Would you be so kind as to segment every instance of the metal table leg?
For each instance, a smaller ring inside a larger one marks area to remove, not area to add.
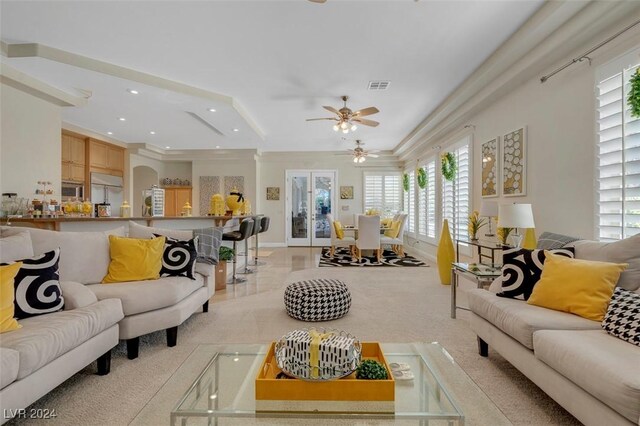
[[[456,308],[457,288],[457,275],[454,267],[451,270],[451,318],[454,319],[456,318]]]

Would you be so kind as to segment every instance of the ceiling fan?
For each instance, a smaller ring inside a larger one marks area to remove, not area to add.
[[[374,158],[378,158],[379,156],[376,152],[381,152],[378,150],[374,150],[368,151],[363,148],[364,143],[359,140],[355,140],[356,146],[354,149],[348,149],[349,153],[353,156],[353,163],[363,163],[366,159],[368,157]]]
[[[361,117],[375,114],[380,111],[375,107],[370,107],[355,111],[353,111],[346,106],[346,103],[349,98],[345,95],[340,98],[344,101],[344,106],[338,110],[330,106],[323,106],[323,108],[337,115],[336,117],[307,119],[306,121],[331,120],[338,122],[332,127],[335,132],[340,130],[345,134],[356,130],[358,124],[374,127],[378,126],[379,122],[362,118]]]
[[[314,3],[324,3],[327,1],[325,0],[307,0]]]

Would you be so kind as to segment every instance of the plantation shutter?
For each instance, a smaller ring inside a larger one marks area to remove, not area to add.
[[[382,216],[389,216],[400,210],[401,206],[401,177],[399,173],[396,172],[392,173],[365,173],[364,178],[365,188],[365,198],[364,205],[365,211],[369,209],[375,209],[381,212]]]
[[[416,221],[416,214],[415,191],[415,171],[408,172],[409,178],[409,190],[407,195],[408,201],[408,209],[406,213],[408,214],[407,223],[407,228],[409,233],[414,233],[416,229],[415,223]]]
[[[419,217],[418,228],[418,234],[423,237],[435,238],[435,202],[436,198],[435,189],[435,159],[431,159],[427,164],[422,167],[425,171],[427,178],[427,185],[422,189],[418,188],[418,207],[417,209]]]
[[[470,168],[469,143],[466,138],[464,144],[457,147],[450,151],[455,155],[457,167],[457,172],[454,180],[450,182],[443,178],[442,181],[442,218],[448,220],[452,239],[468,239],[468,233],[467,228],[470,204]]]
[[[597,176],[597,222],[599,239],[604,241],[622,239],[640,233],[640,118],[631,116],[629,104],[627,100],[630,89],[630,79],[640,65],[636,64],[601,80],[597,86],[598,145]]]

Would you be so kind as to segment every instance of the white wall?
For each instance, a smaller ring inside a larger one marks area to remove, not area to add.
[[[0,192],[16,192],[19,196],[34,199],[37,180],[52,181],[55,194],[53,198],[60,200],[61,163],[61,107],[4,84],[0,88],[0,129]]]
[[[160,176],[160,179],[165,178],[175,179],[175,178],[192,180],[192,161],[169,161],[164,163],[164,175]]]
[[[592,54],[593,62],[590,67],[586,61],[568,68],[541,84],[538,77],[529,80],[466,120],[470,124],[474,125],[473,141],[473,209],[479,209],[482,200],[481,193],[481,144],[525,125],[527,129],[527,179],[527,196],[491,198],[500,204],[513,203],[532,203],[537,234],[549,231],[591,239],[595,237],[595,179],[596,145],[595,76],[597,67],[640,46],[638,42],[639,30],[628,34]],[[429,146],[443,144],[451,135],[428,142]],[[433,254],[435,247],[419,245],[419,249]],[[592,42],[573,53],[582,53],[586,47],[592,47]],[[550,69],[555,69],[565,62],[553,65]],[[598,40],[605,39],[604,33]]]
[[[286,153],[267,153],[260,157],[259,162],[260,173],[259,182],[260,213],[271,217],[270,228],[268,232],[261,236],[260,243],[279,244],[284,244],[286,240],[286,214],[285,210],[286,206],[286,170],[318,169],[323,170],[337,170],[337,181],[336,185],[338,192],[340,186],[354,186],[354,198],[350,200],[343,200],[337,195],[337,205],[334,211],[334,217],[346,224],[353,223],[353,213],[362,213],[363,205],[363,171],[388,170],[399,170],[394,161],[388,162],[379,162],[377,167],[356,167],[350,157],[338,157],[332,153],[309,152],[303,153],[288,152]],[[266,187],[280,187],[280,201],[266,200]],[[344,212],[343,207],[349,208]]]

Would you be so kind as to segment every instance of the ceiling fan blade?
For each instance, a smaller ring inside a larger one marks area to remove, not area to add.
[[[376,154],[367,153],[367,156],[374,158],[378,158],[379,156],[380,155]]]
[[[378,122],[371,120],[359,118],[353,118],[352,121],[360,123],[360,124],[370,126],[375,127],[379,125],[379,122]]]
[[[306,119],[306,121],[311,121],[326,120],[330,120],[337,121],[337,119],[335,118],[314,118],[312,119]]]
[[[325,0],[307,0],[314,3],[324,3],[327,1]]]
[[[371,115],[378,113],[380,111],[375,107],[369,107],[354,112],[353,115],[359,117]]]
[[[334,107],[328,106],[323,106],[323,108],[329,111],[338,115],[340,115],[340,112],[336,109]]]

